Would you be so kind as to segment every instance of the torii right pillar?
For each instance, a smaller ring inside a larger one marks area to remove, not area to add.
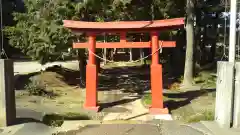
[[[152,103],[150,109],[150,113],[153,114],[168,114],[169,112],[167,108],[164,108],[163,99],[163,87],[162,70],[162,66],[163,65],[159,64],[159,47],[158,32],[156,31],[152,31],[151,34],[151,42],[152,54],[151,73],[151,87],[152,99]]]

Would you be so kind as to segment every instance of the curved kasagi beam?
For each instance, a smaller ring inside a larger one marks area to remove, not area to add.
[[[149,21],[128,21],[110,22],[93,22],[77,21],[67,20],[63,20],[63,25],[64,27],[76,30],[91,31],[98,30],[102,31],[107,30],[105,31],[112,30],[140,30],[153,29],[172,28],[180,28],[184,26],[184,18],[176,18],[172,19],[159,20]]]

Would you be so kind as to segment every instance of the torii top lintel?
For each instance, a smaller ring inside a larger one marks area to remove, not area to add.
[[[159,20],[149,21],[129,21],[109,22],[93,22],[77,21],[67,20],[63,20],[64,26],[65,27],[74,30],[86,32],[100,32],[98,31],[106,32],[111,31],[115,32],[120,31],[142,31],[161,30],[166,29],[179,28],[183,27],[184,23],[184,18],[176,18],[172,19]]]
[[[87,32],[90,39],[94,34],[94,38],[95,34],[108,33],[120,33],[120,42],[116,42],[96,43],[96,48],[150,48],[151,46],[151,42],[128,42],[126,39],[126,33],[129,32],[146,32],[157,33],[157,31],[165,30],[168,29],[179,28],[183,27],[184,23],[184,18],[176,18],[172,19],[159,20],[151,21],[131,21],[109,22],[87,22],[81,21],[63,20],[64,26],[65,27],[70,29],[74,32]],[[159,45],[161,45],[161,47],[175,47],[176,43],[173,41],[159,41]],[[89,43],[73,43],[73,48],[86,48],[90,47]],[[94,40],[95,43],[95,38]]]

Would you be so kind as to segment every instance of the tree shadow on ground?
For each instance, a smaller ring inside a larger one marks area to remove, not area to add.
[[[151,88],[150,83],[151,85],[150,76],[150,66],[148,65],[143,65],[141,66],[132,66],[116,67],[103,69],[101,73],[99,73],[98,78],[98,86],[97,90],[100,91],[119,91],[119,90],[124,93],[137,93],[141,96],[145,91],[149,91]],[[68,85],[73,86],[79,86],[82,88],[81,83],[80,75],[79,71],[67,69],[59,66],[56,66],[46,69],[46,72],[54,72],[60,75],[60,78],[58,78]],[[18,90],[23,90],[26,85],[27,84],[31,81],[30,78],[36,75],[40,74],[40,72],[35,72],[37,73],[33,73],[24,75],[16,75],[17,80],[16,78],[15,89]],[[171,77],[171,75],[163,73],[163,84],[164,88],[168,88],[169,84],[171,84],[176,81],[176,79]]]
[[[142,94],[145,92],[143,91],[148,91],[151,89],[150,86],[150,66],[148,65],[146,66],[134,66],[116,67],[104,69],[102,71],[99,75],[98,78],[98,91],[104,91],[121,90],[122,92],[129,93],[135,93]],[[79,71],[67,69],[62,67],[56,66],[49,68],[45,71],[55,72],[61,76],[62,76],[62,81],[63,81],[67,84],[73,86],[80,86],[81,83]],[[24,75],[16,75],[17,80],[16,78],[15,88],[18,90],[24,89],[25,85],[29,83],[30,82],[30,78],[41,73],[37,72],[33,73]],[[163,79],[164,88],[167,88],[171,83],[175,81],[176,80],[170,79],[169,75],[165,75],[164,74]]]
[[[54,126],[59,127],[63,124],[65,120],[88,120],[92,119],[88,116],[84,114],[85,115],[81,114],[67,114],[63,115],[57,114],[48,114],[44,116],[42,122],[47,125],[50,126]]]
[[[16,118],[13,124],[14,125],[22,124],[27,123],[35,122],[36,123],[44,123],[40,121],[33,118]]]
[[[144,66],[132,66],[126,67],[128,66],[121,67],[117,67],[102,69],[101,73],[99,73],[98,78],[98,86],[97,90],[100,91],[107,91],[120,90],[127,93],[134,93],[143,94],[145,90],[146,91],[150,90],[150,68],[149,64]],[[68,69],[60,67],[52,67],[54,68],[50,68],[46,71],[50,71],[55,72],[61,75],[64,82],[72,86],[78,86],[82,83],[80,78],[80,74],[79,71],[73,70]],[[169,75],[165,75],[164,74],[163,79],[164,88],[167,88],[171,83],[175,81],[176,80],[170,79]]]
[[[65,120],[89,120],[91,119],[90,116],[89,116],[85,114],[78,114],[72,113],[68,113],[66,114],[48,114],[44,115],[41,119],[43,120],[38,120],[35,118],[25,118],[27,117],[16,118],[12,124],[10,125],[15,125],[19,124],[30,123],[34,122],[35,123],[40,123],[45,124],[50,126],[56,122],[60,124],[61,122],[61,125],[64,121]]]
[[[66,114],[65,115],[55,114],[48,114],[44,116],[43,119],[44,123],[45,121],[54,120],[88,120],[92,119],[90,117],[86,115],[74,114],[71,115],[70,113],[70,115]]]
[[[63,124],[64,120],[89,120],[92,119],[88,116],[86,115],[75,115],[77,114],[71,115],[66,115],[50,114],[46,114],[42,119],[42,121],[37,120],[33,118],[16,118],[15,122],[11,125],[14,125],[28,123],[32,123],[32,122],[36,123],[40,123],[45,124],[49,126],[61,126]],[[57,125],[54,125],[55,124]]]
[[[144,91],[149,91],[151,88],[150,83],[151,85],[150,76],[150,66],[148,65],[146,66],[141,66],[121,67],[117,67],[106,69],[103,70],[102,74],[99,78],[99,85],[98,90],[103,91],[113,90],[117,90],[121,89],[124,92],[136,93],[140,94],[140,95],[144,93]],[[176,80],[172,79],[169,75],[165,75],[164,74],[163,79],[164,88],[168,88],[169,84],[173,83]]]
[[[185,98],[185,100],[177,101],[173,100],[169,100],[165,102],[164,103],[164,104],[170,111],[175,110],[179,108],[187,105],[191,103],[191,101],[197,98],[206,94],[211,93],[217,91],[214,89],[207,89],[203,90],[189,91],[186,92],[176,93],[164,93],[164,96],[168,98]]]
[[[150,89],[150,80],[149,67],[138,66],[134,66],[132,67],[116,67],[112,68],[104,69],[102,73],[99,77],[99,79],[98,90],[100,91],[119,90],[119,89],[123,91],[123,92],[136,93],[140,94],[144,92],[145,91]]]
[[[102,70],[102,73],[98,75],[98,90],[101,91],[106,91],[117,90],[121,89],[125,92],[134,92],[138,91],[138,92],[151,89],[150,88],[150,84],[149,79],[150,81],[149,70],[148,72],[149,68],[145,68],[138,66],[140,67],[122,67],[110,68]],[[47,70],[48,71],[55,72],[59,74],[63,77],[62,80],[69,85],[74,86],[79,86],[81,79],[80,81],[80,76],[79,71],[71,70],[65,68],[59,67],[55,67]]]
[[[79,78],[80,74],[79,71],[69,69],[58,66],[56,66],[54,67],[48,68],[46,71],[56,72],[57,73],[63,77],[64,78],[62,78],[64,82],[68,84],[68,85],[77,86],[80,84],[80,78],[79,80],[80,76]]]
[[[52,122],[56,121],[61,123],[61,125],[64,121],[65,120],[88,120],[92,119],[90,117],[86,115],[74,114],[70,115],[72,114],[63,115],[55,114],[46,114],[42,119],[42,121],[34,119],[35,118],[16,118],[14,122],[10,125],[15,125],[27,123],[32,123],[32,122],[36,123],[40,123],[45,124],[51,126]]]
[[[104,109],[113,107],[118,105],[122,105],[132,102],[141,98],[140,96],[135,96],[137,97],[134,97],[130,99],[123,99],[116,101],[104,103],[99,103],[100,109],[100,111],[104,110]]]

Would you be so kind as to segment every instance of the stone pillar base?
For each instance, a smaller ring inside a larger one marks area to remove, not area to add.
[[[95,106],[91,107],[91,106],[84,105],[84,109],[91,111],[98,112],[99,112],[100,108],[99,106]]]
[[[169,112],[168,108],[154,108],[150,107],[149,109],[149,113],[152,114],[169,114]]]

